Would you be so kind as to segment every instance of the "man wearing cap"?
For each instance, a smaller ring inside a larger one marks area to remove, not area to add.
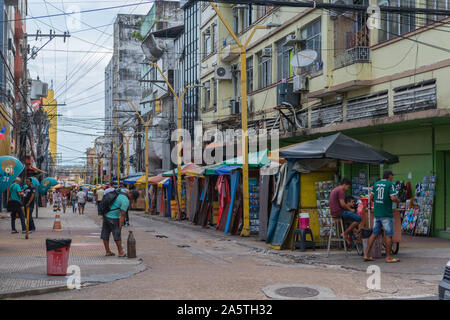
[[[22,229],[22,233],[26,233],[26,225],[25,218],[24,214],[22,210],[22,198],[23,194],[22,190],[20,186],[21,182],[21,178],[16,178],[13,184],[9,188],[8,208],[11,213],[11,222],[12,234],[18,233],[15,227],[16,216],[19,215],[21,223]]]
[[[380,229],[383,227],[386,238],[386,263],[393,263],[398,262],[401,260],[391,257],[392,238],[394,230],[394,222],[392,210],[392,202],[400,203],[400,201],[397,196],[397,191],[393,182],[394,175],[392,171],[386,168],[383,173],[383,179],[375,183],[372,189],[371,198],[374,204],[374,222],[373,231],[368,241],[368,245],[364,257],[364,261],[374,261],[374,258],[370,256],[370,251],[377,236],[381,234],[382,230]]]
[[[110,250],[109,243],[110,234],[112,233],[113,237],[118,249],[118,257],[127,257],[122,247],[121,234],[121,230],[125,222],[125,216],[130,204],[130,200],[133,200],[137,198],[136,192],[131,192],[126,189],[120,189],[121,193],[117,197],[112,204],[110,208],[110,211],[105,214],[103,218],[103,222],[101,234],[101,239],[103,240],[106,253],[106,256],[114,256],[115,254]]]

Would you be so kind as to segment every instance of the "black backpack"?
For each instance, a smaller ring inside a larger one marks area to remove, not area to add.
[[[103,216],[110,211],[110,209],[114,202],[120,194],[123,194],[126,195],[118,189],[104,195],[103,199],[98,203],[98,215]]]

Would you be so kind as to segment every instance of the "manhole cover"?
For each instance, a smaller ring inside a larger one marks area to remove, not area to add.
[[[283,287],[285,288],[280,288],[275,291],[276,294],[279,295],[286,297],[293,298],[301,298],[299,299],[306,298],[310,298],[319,295],[319,291],[318,290],[306,287]]]

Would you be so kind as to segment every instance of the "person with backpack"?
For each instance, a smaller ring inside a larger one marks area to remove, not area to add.
[[[103,221],[101,233],[101,238],[103,241],[106,253],[106,256],[112,256],[116,255],[110,250],[109,242],[111,232],[112,234],[118,250],[118,257],[127,257],[122,247],[121,235],[121,231],[125,221],[126,213],[130,204],[130,200],[136,199],[137,197],[135,192],[131,192],[126,189],[118,189],[116,190],[105,194],[101,202],[99,203],[98,208],[99,215],[103,215]]]

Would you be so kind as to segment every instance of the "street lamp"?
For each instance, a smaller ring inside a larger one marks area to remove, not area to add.
[[[130,136],[126,136],[124,132],[120,127],[116,120],[113,117],[112,121],[113,120],[116,126],[122,135],[125,140],[126,144],[126,155],[127,163],[126,172],[127,178],[129,175],[129,148]]]
[[[113,101],[126,102],[127,102],[131,105],[138,116],[140,120],[144,126],[145,130],[145,159],[146,173],[145,171],[146,177],[146,186],[145,193],[146,197],[145,198],[146,202],[145,213],[149,213],[148,189],[149,183],[149,154],[148,135],[149,129],[152,118],[151,118],[147,121],[145,121],[142,117],[140,113],[134,105],[131,99],[118,99]]]
[[[177,101],[177,119],[178,137],[178,141],[177,164],[177,195],[178,215],[177,219],[181,219],[181,165],[182,161],[181,160],[181,153],[182,149],[181,142],[181,134],[180,130],[182,129],[182,119],[181,115],[182,111],[182,105],[183,99],[188,89],[192,89],[201,86],[195,85],[189,85],[185,87],[181,95],[179,97],[168,80],[160,68],[157,63],[143,63],[152,66],[156,68],[166,83],[168,87],[176,99]]]
[[[247,97],[247,65],[246,67],[247,59],[247,47],[257,30],[266,29],[282,26],[280,24],[270,23],[266,25],[260,25],[254,26],[250,34],[245,43],[242,43],[216,6],[211,0],[209,3],[234,39],[240,49],[241,71],[241,93],[242,131],[243,137],[242,141],[243,163],[243,215],[244,221],[241,236],[250,236],[249,198],[249,182],[248,159],[248,142]]]

